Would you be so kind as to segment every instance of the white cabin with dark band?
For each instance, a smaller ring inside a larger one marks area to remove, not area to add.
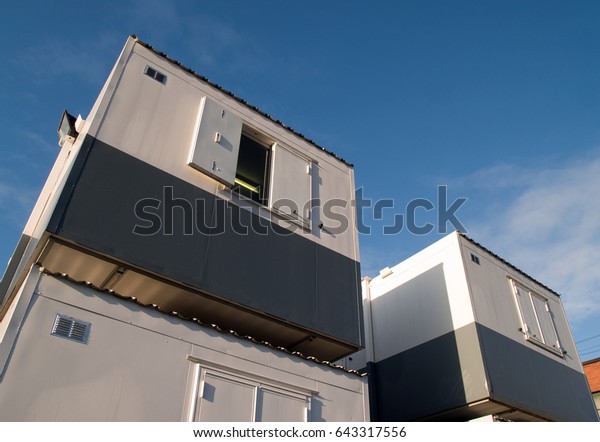
[[[383,269],[377,277],[363,279],[366,349],[345,359],[345,367],[364,370],[368,373],[371,402],[371,420],[376,421],[460,421],[478,419],[505,421],[598,421],[592,399],[561,300],[559,295],[479,244],[456,231],[395,266]]]
[[[12,405],[0,408],[0,420],[368,420],[365,377],[330,363],[361,348],[363,342],[358,243],[353,205],[354,183],[353,166],[288,127],[137,39],[130,37],[87,118],[75,118],[65,112],[59,130],[61,150],[0,285],[0,402]]]

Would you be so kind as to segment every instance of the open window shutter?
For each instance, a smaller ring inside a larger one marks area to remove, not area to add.
[[[242,127],[242,119],[235,115],[207,97],[203,97],[199,106],[195,130],[195,135],[192,141],[191,151],[188,164],[229,186],[233,186],[235,177]]]
[[[518,302],[522,320],[525,331],[528,335],[542,341],[542,339],[539,326],[534,309],[530,293],[523,288],[515,284],[515,292]]]
[[[547,300],[541,298],[537,296],[532,296],[535,308],[539,321],[544,340],[547,345],[552,346],[558,349],[560,346],[556,331]]]
[[[273,145],[273,162],[271,190],[271,207],[274,211],[287,218],[299,222],[306,227],[309,227],[310,211],[311,189],[311,165],[310,161],[294,153],[278,144]]]

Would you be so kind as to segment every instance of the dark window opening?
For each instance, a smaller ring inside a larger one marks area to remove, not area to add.
[[[480,265],[480,261],[479,257],[475,255],[472,252],[471,255],[471,260],[475,263],[479,265]]]
[[[266,205],[268,196],[269,157],[270,153],[269,148],[242,133],[240,144],[234,190],[240,194],[259,203]]]
[[[146,66],[144,73],[148,76],[165,85],[167,76],[149,66]]]

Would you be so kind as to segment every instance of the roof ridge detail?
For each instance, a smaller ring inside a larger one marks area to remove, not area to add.
[[[537,280],[519,268],[504,259],[481,244],[477,242],[462,232],[456,231],[458,235],[464,238],[468,241],[474,245],[482,249],[494,257],[529,279],[535,283],[559,297],[561,296],[560,294],[546,285]]]
[[[340,157],[331,151],[319,145],[314,141],[280,121],[239,97],[230,91],[211,81],[206,77],[185,66],[180,62],[172,58],[162,51],[159,51],[149,44],[142,41],[135,35],[131,35],[131,38],[137,43],[185,71],[193,75],[198,79],[217,89],[221,92],[229,96],[250,109],[260,114],[291,133],[309,143],[318,149],[342,162],[348,166],[354,168],[353,164]]]

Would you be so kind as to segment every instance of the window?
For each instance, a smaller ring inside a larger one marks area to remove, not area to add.
[[[524,334],[526,339],[544,348],[562,356],[563,352],[558,338],[551,310],[547,299],[541,295],[510,279],[513,291],[517,304],[522,325],[521,330]]]
[[[469,255],[471,256],[471,260],[476,264],[480,265],[480,258],[474,254],[472,253]]]
[[[236,173],[234,190],[240,194],[259,203],[266,205],[268,201],[268,187],[269,165],[270,151],[268,147],[255,139],[243,133],[242,133],[240,142]]]
[[[192,386],[188,416],[189,420],[205,422],[302,422],[308,420],[311,393],[297,390],[292,386],[287,387],[272,385],[256,378],[249,374],[231,373],[221,368],[204,367],[197,362],[191,361],[192,365],[194,382]]]
[[[167,79],[166,75],[149,66],[146,66],[144,73],[146,75],[150,77],[163,84],[166,84],[166,79]]]
[[[290,146],[286,146],[247,125],[240,117],[219,103],[207,97],[203,97],[197,111],[195,126],[188,162],[190,166],[217,180],[239,195],[269,208],[280,217],[309,230],[312,206],[312,193],[313,173],[318,174],[317,163],[303,152]]]

